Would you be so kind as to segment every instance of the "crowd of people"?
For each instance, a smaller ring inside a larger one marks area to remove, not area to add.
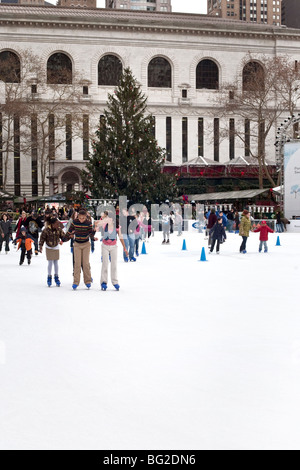
[[[0,253],[4,245],[6,255],[10,250],[10,242],[14,243],[20,252],[20,265],[24,264],[26,258],[30,266],[33,254],[37,255],[45,249],[48,266],[47,285],[51,287],[53,279],[56,286],[60,287],[59,271],[60,245],[70,241],[73,258],[73,291],[78,288],[82,272],[85,286],[90,289],[93,281],[90,264],[90,253],[94,251],[97,231],[101,242],[102,268],[100,285],[102,290],[107,290],[110,265],[110,275],[112,284],[116,290],[120,289],[117,270],[117,261],[118,257],[117,240],[120,240],[123,250],[123,259],[125,263],[135,263],[140,254],[140,243],[149,241],[150,237],[155,235],[150,213],[145,205],[139,212],[133,208],[123,209],[121,215],[118,208],[114,211],[102,211],[99,220],[94,220],[89,211],[72,205],[58,208],[48,206],[45,210],[38,210],[34,209],[28,214],[24,209],[20,214],[15,227],[15,238],[13,238],[12,222],[8,213],[2,214],[0,222]],[[252,229],[250,209],[246,207],[241,214],[233,208],[225,212],[211,208],[204,215],[209,252],[211,255],[216,247],[216,253],[220,255],[220,246],[227,238],[226,233],[235,231],[243,238],[239,250],[243,254],[247,254],[247,242],[251,230],[260,234],[259,252],[268,252],[268,234],[274,231],[263,221]],[[163,236],[162,245],[170,245],[170,235],[177,231],[177,236],[182,236],[183,226],[183,212],[174,205],[168,204],[170,210],[162,210],[159,214],[159,227]],[[278,210],[275,214],[277,231],[281,232],[285,229],[288,222]]]
[[[107,290],[109,269],[110,265],[111,282],[116,290],[120,289],[117,271],[117,239],[119,238],[123,248],[123,257],[125,262],[136,262],[139,255],[140,241],[147,241],[153,233],[150,215],[146,207],[141,212],[133,209],[129,212],[124,210],[122,215],[123,227],[119,222],[120,215],[117,209],[116,213],[108,211],[102,212],[99,220],[94,220],[90,213],[84,208],[77,208],[73,206],[65,206],[59,209],[46,207],[45,211],[33,209],[29,215],[24,209],[16,222],[14,240],[13,237],[12,224],[8,213],[2,214],[0,226],[0,252],[4,243],[6,255],[10,250],[8,242],[12,241],[20,252],[19,266],[23,265],[26,257],[29,266],[34,252],[36,256],[45,249],[48,266],[47,284],[50,288],[54,279],[56,286],[60,286],[59,272],[60,246],[70,240],[73,257],[73,282],[72,287],[75,291],[79,285],[82,272],[85,286],[90,289],[93,281],[91,273],[90,260],[90,252],[94,252],[94,244],[98,239],[95,234],[99,232],[101,243],[102,264],[101,281],[101,290]]]
[[[213,208],[205,213],[206,229],[206,237],[208,240],[208,247],[210,255],[216,245],[216,253],[220,255],[220,245],[226,241],[226,231],[238,233],[242,237],[242,241],[239,250],[240,253],[245,254],[247,253],[247,242],[251,231],[260,233],[259,252],[262,252],[262,247],[264,247],[264,252],[268,252],[267,240],[268,242],[268,233],[274,233],[274,231],[268,226],[266,221],[262,220],[255,228],[252,228],[252,224],[253,218],[248,207],[243,210],[241,217],[238,211],[233,208],[226,214],[222,211],[218,212]],[[281,213],[278,209],[276,212],[276,226],[278,232],[282,232],[281,225],[283,218]]]

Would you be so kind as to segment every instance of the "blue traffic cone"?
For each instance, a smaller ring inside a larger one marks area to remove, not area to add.
[[[145,242],[143,242],[141,254],[143,255],[147,255],[146,249]]]
[[[201,254],[200,261],[207,261],[206,256],[205,249],[203,246]]]
[[[281,246],[280,242],[280,238],[278,235],[277,239],[276,246]]]
[[[186,241],[184,238],[183,242],[182,251],[187,251]]]

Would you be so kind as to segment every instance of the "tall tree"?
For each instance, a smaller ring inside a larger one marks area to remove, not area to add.
[[[27,110],[26,102],[27,94],[27,81],[34,75],[38,68],[38,64],[32,60],[33,56],[30,52],[25,51],[19,57],[9,51],[1,52],[0,73],[0,80],[1,90],[0,107],[1,125],[0,152],[2,172],[2,186],[5,191],[7,185],[10,156],[14,154],[15,150],[16,142],[18,142],[18,150],[20,153],[27,152],[30,147],[30,142],[29,138],[21,139],[21,130],[20,121],[26,116]]]
[[[96,132],[96,138],[93,144],[93,151],[87,164],[87,170],[82,171],[82,180],[87,190],[96,198],[115,198],[121,195],[126,195],[129,200],[133,202],[162,200],[166,198],[172,198],[177,194],[176,181],[173,177],[162,173],[163,166],[165,159],[165,150],[159,147],[153,133],[153,116],[146,114],[147,100],[143,94],[140,87],[129,68],[126,68],[121,77],[119,84],[114,93],[108,96],[107,108],[100,120],[99,128]]]
[[[8,51],[2,54],[0,62],[0,116],[1,120],[0,153],[2,172],[2,187],[6,189],[8,178],[9,165],[15,152],[17,141],[19,156],[26,155],[31,156],[33,149],[36,154],[38,173],[38,182],[42,187],[42,194],[45,194],[50,160],[55,158],[56,151],[64,145],[69,137],[66,131],[66,116],[69,116],[72,130],[72,138],[82,137],[83,114],[88,114],[87,107],[82,100],[82,79],[79,73],[73,72],[70,79],[70,72],[66,70],[59,71],[59,84],[53,80],[49,85],[45,72],[44,64],[39,56],[28,50],[21,53],[18,57]],[[18,126],[14,125],[18,120]]]
[[[277,127],[280,116],[284,115],[291,115],[295,112],[299,98],[299,87],[300,71],[295,66],[293,61],[286,56],[271,58],[263,56],[253,57],[249,54],[245,58],[243,62],[243,74],[232,83],[227,83],[222,86],[217,97],[213,99],[215,105],[218,110],[218,117],[224,117],[223,122],[229,122],[229,118],[235,118],[234,130],[226,125],[221,129],[221,134],[226,137],[230,134],[239,139],[245,149],[245,155],[257,159],[259,170],[259,187],[263,189],[263,180],[265,176],[274,187],[275,183],[269,172],[266,162],[266,142],[272,130]]]

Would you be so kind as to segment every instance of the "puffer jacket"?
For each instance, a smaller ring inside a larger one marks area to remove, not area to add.
[[[210,232],[210,235],[213,240],[218,240],[221,242],[222,242],[226,239],[226,235],[225,230],[223,225],[217,222],[213,227]]]
[[[43,230],[41,234],[39,245],[40,252],[45,242],[46,243],[48,247],[53,248],[57,247],[59,245],[60,241],[60,240],[64,241],[65,234],[60,226],[59,228],[54,230],[49,226]]]
[[[239,235],[242,236],[249,237],[249,233],[251,228],[251,220],[247,217],[243,215],[242,215],[239,228]]]
[[[268,233],[274,233],[274,231],[265,224],[262,224],[260,227],[253,231],[256,232],[254,233],[260,232],[260,241],[268,241]]]
[[[32,246],[34,242],[31,238],[26,235],[25,237],[23,236],[19,237],[17,240],[18,246],[18,250],[23,248],[24,250],[24,247],[26,251],[28,251],[32,249]]]

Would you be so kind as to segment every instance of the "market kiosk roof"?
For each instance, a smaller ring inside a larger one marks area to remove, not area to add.
[[[234,199],[250,199],[264,193],[269,191],[271,189],[267,188],[268,189],[257,189],[237,191],[221,192],[209,193],[203,194],[189,195],[189,201],[218,201]]]

